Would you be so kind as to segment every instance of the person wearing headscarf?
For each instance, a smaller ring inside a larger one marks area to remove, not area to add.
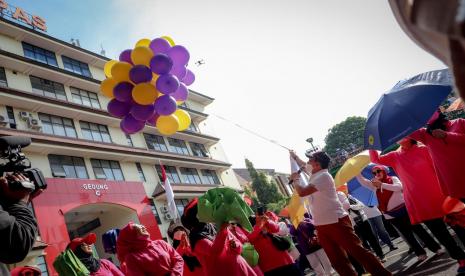
[[[220,230],[217,235],[213,224],[200,222],[197,217],[198,208],[197,207],[198,199],[194,198],[185,208],[184,213],[181,218],[182,224],[190,231],[189,236],[189,240],[194,254],[198,259],[204,270],[205,276],[215,276],[219,275],[228,276],[256,276],[256,274],[241,255],[242,250],[242,246],[240,242],[228,229],[229,224],[222,225]]]
[[[173,242],[173,246],[176,250],[182,257],[184,261],[183,276],[203,276],[204,274],[203,268],[200,264],[199,260],[194,256],[191,248],[188,236],[189,236],[189,232],[183,225],[178,223],[173,223],[169,228],[167,233]]]
[[[184,262],[182,258],[171,245],[162,240],[151,240],[150,235],[145,226],[130,222],[121,230],[117,240],[117,256],[124,269],[125,276],[138,276],[142,275],[159,276],[182,276],[183,272]]]
[[[459,199],[465,200],[465,175],[463,171],[465,160],[465,119],[448,120],[444,114],[438,110],[432,117],[427,124],[427,128],[421,128],[408,136],[412,139],[419,141],[425,145],[430,153],[441,188],[444,195]]]
[[[424,261],[427,257],[426,252],[415,237],[413,233],[415,233],[425,244],[431,251],[440,254],[444,252],[439,245],[428,233],[421,224],[412,225],[410,221],[403,194],[403,187],[401,182],[398,177],[388,175],[387,169],[383,166],[378,165],[373,167],[372,166],[373,179],[369,180],[361,175],[357,175],[357,179],[362,185],[375,192],[379,203],[379,209],[387,220],[392,223],[397,230],[403,235],[407,242],[413,249],[418,258],[419,261]]]
[[[107,260],[103,259],[98,259],[94,257],[92,247],[96,240],[96,236],[93,232],[83,237],[75,238],[70,242],[68,246],[84,265],[89,271],[91,276],[123,276],[124,274],[111,262]]]

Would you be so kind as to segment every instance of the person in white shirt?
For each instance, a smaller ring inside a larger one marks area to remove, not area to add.
[[[295,159],[304,172],[310,175],[309,181],[309,185],[303,187],[300,181],[300,172],[291,173],[291,179],[295,184],[295,188],[300,197],[309,197],[311,211],[317,231],[317,236],[320,243],[330,260],[334,268],[340,275],[349,276],[356,276],[357,274],[350,263],[347,254],[351,255],[358,262],[370,273],[377,276],[392,275],[371,252],[363,247],[360,240],[355,234],[349,218],[337,196],[333,178],[328,171],[330,160],[329,156],[324,152],[317,152],[307,156],[309,159],[308,164],[311,168],[311,172],[307,170],[307,164],[298,157],[294,151],[290,151],[291,157]]]
[[[366,215],[367,215],[368,221],[372,228],[374,233],[377,238],[381,239],[382,242],[388,246],[389,246],[390,251],[393,251],[398,249],[392,242],[390,237],[386,229],[385,228],[382,218],[382,214],[378,208],[377,206],[368,206],[364,205],[363,209]]]
[[[418,258],[418,261],[424,261],[427,257],[426,252],[417,240],[413,234],[414,233],[420,238],[431,251],[441,255],[444,252],[439,245],[420,224],[412,225],[408,215],[402,191],[402,184],[398,178],[394,176],[389,176],[385,167],[383,166],[375,166],[371,169],[374,176],[373,180],[369,180],[360,175],[357,176],[357,180],[364,186],[375,192],[378,200],[380,210],[386,219],[401,233],[408,243],[413,249]]]

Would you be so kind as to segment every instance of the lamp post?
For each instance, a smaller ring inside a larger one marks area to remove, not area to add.
[[[312,148],[307,151],[313,152],[312,153],[317,151],[319,150],[317,146],[316,148],[313,144],[313,138],[309,137],[311,138],[307,138],[306,141],[306,142],[310,143],[310,144]]]

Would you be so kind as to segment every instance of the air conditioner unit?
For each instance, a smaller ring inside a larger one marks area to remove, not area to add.
[[[168,206],[166,205],[162,205],[160,209],[162,213],[168,213],[169,211]]]
[[[26,121],[27,120],[33,116],[28,112],[24,111],[21,111],[20,110],[19,115],[21,119]]]
[[[0,115],[0,126],[4,127],[5,126],[8,124],[8,121],[4,116]]]
[[[165,219],[168,220],[173,220],[174,218],[170,213],[166,213],[165,215]]]
[[[27,120],[28,126],[30,128],[36,130],[40,130],[42,129],[42,125],[40,121],[37,119],[29,118],[28,122]]]

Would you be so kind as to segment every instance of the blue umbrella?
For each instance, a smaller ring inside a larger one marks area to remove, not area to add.
[[[452,82],[449,70],[445,69],[423,73],[407,80],[402,81],[395,85],[389,92],[385,93],[369,111],[364,136],[364,144],[366,149],[374,149],[383,150],[420,128],[423,127],[441,103],[445,100],[452,90]]]
[[[361,201],[364,205],[369,206],[377,206],[378,204],[376,193],[362,185],[356,178],[352,178],[351,180],[347,182],[348,190],[349,194]],[[372,172],[372,168],[378,164],[371,163],[365,167],[361,173],[365,178],[369,179],[373,178]],[[393,176],[397,176],[392,169],[388,167],[388,175]]]

